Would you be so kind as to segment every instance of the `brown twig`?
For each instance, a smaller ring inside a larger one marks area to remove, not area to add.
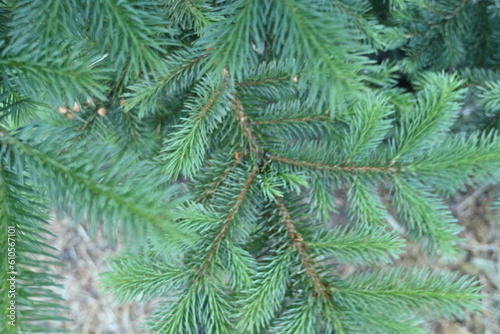
[[[271,82],[285,80],[289,79],[291,77],[285,76],[280,76],[282,77],[277,77],[259,81],[247,82],[237,83],[237,85],[241,87],[248,86],[252,86],[262,84],[269,82]]]
[[[272,124],[285,123],[302,122],[313,121],[324,120],[328,120],[329,118],[328,116],[322,115],[320,116],[313,116],[301,118],[287,119],[274,120],[262,121],[256,121],[252,120],[250,121],[252,125],[265,125]]]
[[[210,185],[195,202],[195,203],[199,203],[203,201],[210,195],[214,193],[214,191],[225,178],[229,173],[231,173],[237,165],[241,162],[242,158],[241,154],[239,152],[235,152],[235,159],[229,167]]]
[[[201,113],[196,117],[195,121],[197,122],[201,120],[206,114],[210,108],[213,104],[215,100],[219,94],[220,93],[220,89],[217,89],[211,97],[207,103],[203,108]]]
[[[245,115],[243,107],[240,101],[236,95],[232,95],[233,110],[236,114],[236,118],[243,130],[244,137],[248,139],[250,143],[250,151],[254,153],[260,153],[261,149],[256,136],[250,124],[247,116]]]
[[[169,75],[161,79],[162,82],[166,82],[170,80],[170,79],[184,70],[193,66],[199,62],[203,59],[207,57],[210,54],[205,54],[203,55],[196,58],[196,59],[189,63],[183,66],[179,69],[175,71]]]
[[[284,223],[286,229],[294,247],[299,255],[303,266],[306,272],[309,277],[314,288],[318,294],[328,299],[330,298],[329,289],[321,280],[321,279],[314,267],[312,261],[307,252],[306,245],[301,234],[298,231],[290,216],[289,212],[284,203],[282,197],[275,196],[276,204]]]
[[[231,208],[221,227],[221,228],[212,245],[209,251],[205,260],[200,268],[198,272],[200,275],[205,274],[207,269],[212,262],[214,257],[216,253],[219,248],[222,241],[225,237],[231,225],[238,210],[241,206],[250,188],[252,182],[257,172],[258,168],[257,166],[254,166],[251,171],[247,178],[243,187]]]
[[[269,159],[279,162],[301,167],[312,168],[316,169],[336,171],[357,172],[387,172],[394,173],[402,170],[398,167],[392,166],[382,166],[378,167],[368,166],[351,166],[335,165],[319,163],[291,159],[274,155],[269,155]]]

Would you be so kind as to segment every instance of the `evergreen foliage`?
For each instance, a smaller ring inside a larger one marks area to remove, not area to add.
[[[7,226],[16,226],[17,327],[7,325],[5,314],[0,322],[0,333],[55,332],[49,321],[59,319],[60,298],[49,291],[53,278],[37,255],[54,253],[43,237],[48,210],[54,208],[94,227],[102,222],[111,241],[122,228],[130,246],[126,253],[109,260],[109,269],[102,277],[103,286],[121,301],[161,299],[146,325],[155,333],[280,333],[423,333],[428,317],[461,318],[480,309],[480,287],[475,279],[440,270],[396,267],[393,263],[405,250],[406,243],[416,244],[434,261],[455,257],[460,250],[460,228],[443,199],[466,188],[500,182],[500,98],[499,46],[500,10],[497,1],[331,0],[169,0],[147,1],[123,0],[5,0],[0,2],[0,218],[2,255],[7,248]],[[0,309],[7,310],[8,256],[1,257]]]

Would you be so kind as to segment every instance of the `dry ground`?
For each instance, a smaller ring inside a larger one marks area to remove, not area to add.
[[[122,246],[120,241],[116,247],[111,247],[99,230],[95,238],[91,238],[83,225],[73,227],[69,219],[54,219],[49,228],[58,237],[49,239],[49,243],[60,250],[60,257],[66,266],[53,268],[62,278],[63,288],[57,290],[65,298],[70,309],[67,315],[73,322],[61,324],[61,328],[67,328],[71,334],[127,334],[146,333],[139,328],[146,314],[152,306],[138,303],[122,305],[114,303],[111,295],[100,292],[97,275],[106,269],[105,257],[120,250]],[[488,296],[484,300],[484,311],[463,322],[449,322],[429,323],[430,333],[443,334],[500,334],[500,261],[499,257],[500,241],[500,212],[492,209],[491,204],[498,189],[482,188],[478,190],[456,195],[449,203],[454,214],[465,228],[463,235],[468,241],[463,245],[464,255],[458,260],[449,264],[432,263],[414,247],[409,249],[408,254],[400,261],[407,265],[417,264],[434,267],[447,267],[453,270],[478,277],[484,286],[483,293]]]

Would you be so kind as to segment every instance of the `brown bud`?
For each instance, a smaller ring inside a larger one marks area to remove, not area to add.
[[[99,115],[103,117],[107,115],[107,109],[103,107],[102,107],[98,109],[97,112]]]
[[[74,119],[75,115],[71,113],[67,113],[66,116],[68,119]]]
[[[66,107],[60,106],[57,108],[57,112],[59,112],[61,114],[67,114],[68,112],[68,108]]]
[[[125,106],[127,103],[125,99],[122,99],[120,102],[120,106]]]
[[[73,108],[73,112],[79,112],[81,110],[79,105],[75,100]]]
[[[88,106],[93,106],[95,101],[93,98],[89,97],[86,99],[86,102]]]

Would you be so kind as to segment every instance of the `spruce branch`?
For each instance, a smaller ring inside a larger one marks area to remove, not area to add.
[[[100,280],[107,292],[111,292],[116,300],[123,302],[130,302],[139,299],[145,301],[162,296],[187,284],[189,275],[186,275],[186,267],[164,263],[153,255],[144,251],[136,254],[126,253],[120,256],[109,259],[108,264],[111,270],[106,272],[101,275]]]
[[[270,154],[268,159],[278,162],[290,165],[314,169],[332,171],[342,172],[357,173],[375,173],[392,174],[403,171],[404,167],[395,166],[391,165],[385,166],[355,166],[335,165],[306,161],[297,160]]]
[[[190,0],[137,1],[125,0],[18,0],[0,4],[0,71],[0,227],[11,219],[24,235],[23,262],[37,265],[30,256],[51,254],[43,239],[44,212],[52,207],[95,225],[103,220],[106,235],[115,236],[120,222],[136,248],[109,261],[110,269],[101,280],[119,301],[161,299],[149,320],[150,331],[171,334],[257,334],[364,333],[397,334],[420,333],[428,316],[463,317],[479,309],[479,288],[472,278],[422,269],[380,269],[399,257],[408,238],[432,256],[456,255],[460,229],[440,195],[451,195],[464,188],[491,184],[500,181],[500,138],[496,130],[500,75],[495,68],[499,46],[498,10],[483,1],[477,4],[464,0],[427,3],[392,0],[387,4],[357,0],[246,0],[224,1]],[[25,295],[57,297],[46,291],[53,277],[28,272]],[[56,319],[35,301],[21,312],[23,320]],[[355,271],[343,271],[344,264],[359,268]],[[44,305],[52,313],[56,303]]]
[[[306,271],[316,292],[323,297],[327,299],[331,298],[330,295],[330,288],[325,285],[315,268],[306,248],[306,241],[305,243],[301,234],[300,234],[290,216],[290,214],[282,198],[275,196],[275,202],[282,218],[290,239],[294,248],[300,256],[302,265]]]
[[[207,53],[199,54],[196,49],[189,50],[182,50],[168,57],[167,57],[165,66],[169,68],[160,73],[159,77],[147,80],[142,80],[128,87],[128,91],[122,95],[126,99],[125,112],[129,112],[134,109],[138,109],[138,116],[142,118],[153,113],[156,109],[163,94],[173,96],[182,92],[194,82],[199,76],[197,67],[201,66],[208,55]],[[160,74],[165,73],[165,75]]]
[[[249,141],[250,148],[250,152],[254,155],[261,155],[258,153],[262,152],[255,133],[254,132],[249,119],[245,114],[243,106],[239,99],[236,95],[232,95],[231,99],[232,103],[232,108],[236,115],[236,119],[241,127],[242,128],[244,137]]]
[[[324,116],[314,116],[299,118],[286,119],[259,121],[255,120],[251,120],[249,124],[254,125],[260,126],[272,124],[289,123],[301,122],[320,121],[326,121],[330,119],[330,117],[326,115]]]
[[[38,59],[31,59],[26,56],[17,56],[13,55],[0,60],[0,67],[4,82],[8,84],[13,91],[20,91],[25,95],[36,100],[46,97],[52,105],[64,104],[69,105],[74,102],[74,97],[80,94],[84,95],[88,94],[92,94],[101,99],[106,99],[103,93],[107,87],[101,83],[108,78],[109,70],[96,66],[103,58],[92,57],[92,56],[81,57],[77,50],[72,50],[71,54],[54,54]]]
[[[208,269],[213,262],[213,260],[219,248],[221,243],[224,239],[238,210],[242,204],[248,192],[258,170],[258,166],[253,166],[238,196],[232,206],[228,214],[225,218],[223,223],[210,248],[207,254],[203,263],[198,271],[198,275],[201,276],[206,275]]]
[[[361,304],[370,305],[373,313],[380,314],[381,310],[385,313],[389,310],[409,307],[424,314],[433,314],[437,313],[445,317],[449,317],[453,315],[463,314],[463,309],[457,306],[459,301],[467,304],[472,311],[478,310],[480,296],[474,293],[481,289],[474,281],[465,276],[458,278],[452,273],[440,271],[432,271],[425,269],[415,268],[411,270],[406,270],[401,267],[377,271],[368,271],[351,276],[342,283],[346,284],[337,287],[338,298],[345,299],[346,304],[355,307],[358,297]]]
[[[385,225],[385,219],[388,215],[388,213],[381,201],[378,192],[378,185],[358,177],[352,177],[352,181],[348,193],[348,208],[351,219],[355,219],[360,224],[381,225]]]
[[[0,227],[3,232],[0,241],[4,256],[0,260],[0,306],[3,310],[0,325],[2,333],[15,334],[20,331],[35,332],[57,331],[56,322],[68,320],[59,313],[64,309],[61,296],[55,293],[52,289],[60,286],[53,281],[61,278],[51,273],[49,265],[58,264],[55,249],[46,243],[46,237],[50,234],[45,228],[48,218],[44,204],[31,186],[29,177],[25,176],[21,181],[12,166],[13,161],[7,156],[12,153],[4,150],[6,143],[2,140],[0,145],[2,150],[0,157]],[[9,316],[13,315],[9,311],[14,301],[15,305],[14,320]],[[54,259],[54,261],[40,259],[41,256]],[[14,277],[15,281],[9,280]]]
[[[236,84],[241,87],[250,86],[261,85],[271,83],[278,81],[285,81],[290,80],[290,77],[288,76],[279,76],[277,77],[267,78],[263,80],[252,81],[244,82],[240,82]]]
[[[290,270],[294,261],[292,253],[287,247],[280,247],[272,257],[265,258],[260,271],[252,288],[248,290],[244,298],[240,300],[241,310],[238,314],[239,321],[238,328],[243,332],[248,332],[254,334],[259,333],[268,326],[272,319],[283,303],[291,279]]]
[[[98,3],[90,0],[90,5],[95,6],[99,10],[89,11],[89,21],[99,23],[89,25],[90,35],[99,42],[99,46],[108,51],[111,59],[117,63],[116,65],[120,71],[125,71],[124,82],[128,83],[131,77],[149,76],[153,68],[160,73],[165,64],[161,57],[165,52],[165,46],[179,44],[168,37],[174,32],[165,25],[158,4],[152,1],[144,1],[138,3],[114,0],[105,0]],[[119,42],[110,38],[112,36],[120,36]]]
[[[166,16],[181,29],[185,28],[186,26],[194,28],[195,32],[199,33],[212,22],[212,18],[208,15],[211,8],[207,2],[203,0],[202,1],[196,0],[168,0],[166,3]]]
[[[215,189],[221,184],[227,175],[231,173],[242,160],[245,156],[246,155],[240,153],[240,151],[236,151],[234,155],[234,160],[231,164],[221,175],[216,178],[214,182],[205,189],[198,199],[195,200],[195,203],[199,203],[202,202],[208,197],[213,194]]]
[[[208,143],[208,137],[219,125],[223,120],[230,108],[228,98],[227,85],[223,79],[215,79],[208,77],[197,85],[198,96],[194,96],[185,103],[185,111],[189,113],[189,118],[184,118],[184,124],[177,127],[179,130],[171,134],[165,142],[161,158],[166,162],[165,171],[173,178],[177,178],[181,172],[188,177],[191,177],[201,166],[203,162]]]
[[[404,239],[400,238],[397,233],[389,232],[383,227],[372,227],[361,224],[351,228],[336,228],[320,234],[315,240],[305,242],[305,246],[313,252],[317,254],[321,254],[328,258],[340,263],[353,264],[378,263],[390,263],[402,253],[405,245]]]
[[[171,219],[166,212],[158,213],[158,201],[163,202],[166,198],[162,196],[153,199],[152,194],[160,195],[152,188],[148,189],[149,195],[141,194],[137,188],[135,194],[131,194],[129,188],[135,182],[133,176],[125,174],[130,171],[127,167],[137,161],[131,157],[120,157],[115,160],[116,165],[109,170],[101,167],[105,164],[94,166],[95,175],[85,173],[83,169],[89,167],[80,161],[76,162],[72,158],[73,150],[79,150],[75,147],[64,155],[57,157],[49,150],[57,150],[61,145],[57,144],[59,136],[46,137],[47,127],[42,126],[33,133],[29,133],[30,128],[15,136],[6,131],[0,131],[0,139],[10,144],[19,165],[15,167],[23,169],[27,165],[35,186],[43,184],[51,202],[62,210],[67,210],[61,204],[67,199],[78,195],[79,208],[72,213],[79,219],[85,215],[88,219],[95,222],[103,215],[110,215],[106,208],[96,203],[98,198],[109,208],[114,207],[111,218],[119,218],[129,230],[137,220],[151,223],[150,227],[166,232],[165,228],[168,227],[168,233],[174,239],[193,240],[192,236],[188,236],[175,227]],[[94,153],[101,154],[101,159],[106,156],[110,158],[115,154],[105,147],[98,147],[93,145]],[[148,227],[143,225],[140,229],[135,227],[135,237],[143,236]],[[137,168],[137,176],[146,171],[147,165],[136,164]],[[136,196],[143,197],[140,201]],[[167,197],[169,192],[163,192]],[[126,183],[120,184],[120,180]],[[81,143],[78,148],[82,148]]]

